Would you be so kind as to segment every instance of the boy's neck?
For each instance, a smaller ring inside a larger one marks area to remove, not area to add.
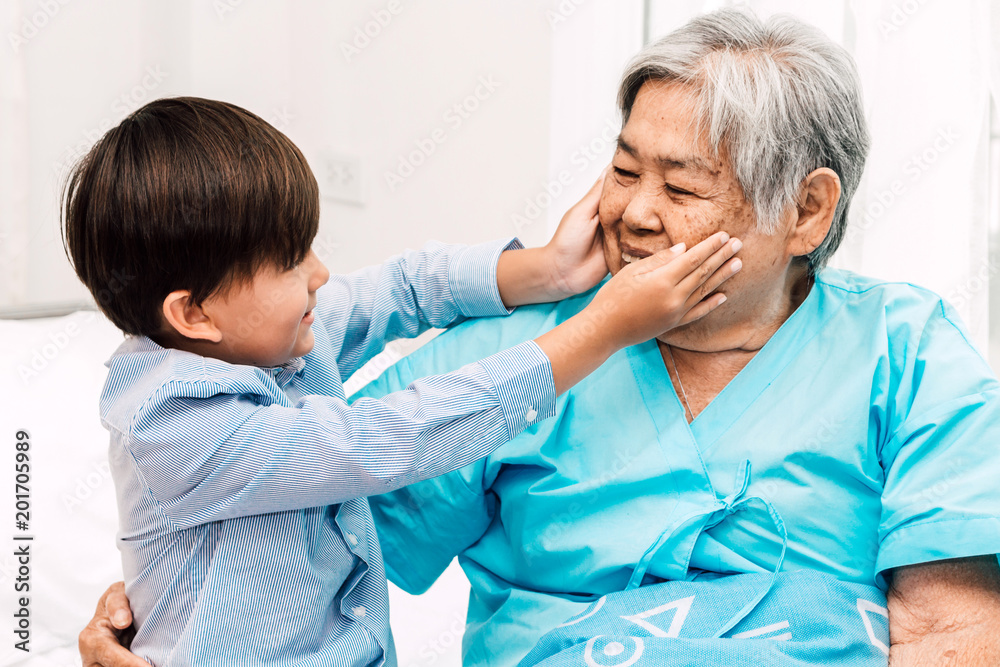
[[[272,368],[288,363],[289,359],[276,363],[259,363],[231,353],[223,347],[221,343],[191,339],[183,337],[175,333],[161,331],[157,334],[148,336],[153,342],[163,348],[180,350],[208,358],[216,359],[230,364],[254,366],[262,368]]]

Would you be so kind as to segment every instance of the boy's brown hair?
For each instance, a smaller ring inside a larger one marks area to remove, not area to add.
[[[141,107],[105,134],[72,170],[62,200],[62,243],[78,276],[95,297],[102,312],[125,333],[152,336],[162,331],[162,303],[168,294],[178,289],[190,290],[194,305],[247,281],[263,266],[290,269],[304,259],[318,230],[319,196],[316,180],[301,152],[285,135],[259,117],[233,104],[192,97],[160,99]]]

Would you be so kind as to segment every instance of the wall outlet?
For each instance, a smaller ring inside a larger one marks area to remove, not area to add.
[[[320,155],[319,175],[319,183],[322,197],[360,206],[364,204],[362,170],[360,157],[340,154],[329,152],[325,152]]]

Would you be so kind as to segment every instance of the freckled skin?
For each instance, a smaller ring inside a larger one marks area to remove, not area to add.
[[[796,295],[805,290],[807,275],[804,260],[796,259],[788,249],[795,218],[794,208],[788,212],[774,236],[757,233],[755,215],[731,169],[724,148],[716,159],[707,140],[694,134],[691,94],[684,86],[656,81],[643,84],[620,138],[633,152],[619,148],[613,159],[613,169],[606,179],[598,211],[604,235],[606,260],[613,274],[622,268],[622,245],[650,254],[684,241],[688,248],[721,230],[743,241],[744,246],[738,255],[744,268],[717,291],[727,294],[728,301],[703,319],[670,331],[659,339],[682,349],[704,352],[758,349],[797,306]],[[698,159],[705,168],[661,163],[659,157],[690,163]]]

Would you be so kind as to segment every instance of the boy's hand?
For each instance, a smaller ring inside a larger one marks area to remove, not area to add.
[[[110,586],[100,599],[93,618],[79,636],[79,648],[83,667],[149,667],[148,663],[129,652],[128,647],[135,633],[132,627],[132,617],[122,581]]]
[[[522,305],[558,301],[590,289],[601,281],[608,272],[603,250],[603,241],[597,215],[599,201],[607,169],[587,194],[565,214],[551,241],[544,247],[508,251],[501,254],[497,267],[497,283],[502,301],[508,308]]]
[[[682,244],[625,266],[601,289],[583,313],[591,316],[619,348],[644,342],[675,328],[703,317],[722,304],[727,297],[713,292],[742,268],[742,261],[733,258],[743,243],[724,232],[719,232],[686,251]]]
[[[619,271],[595,296],[592,302],[581,312],[534,340],[550,359],[557,394],[564,392],[598,367],[618,349],[650,340],[675,327],[703,317],[723,303],[726,296],[712,292],[741,269],[741,261],[732,257],[742,246],[740,241],[721,231],[687,251],[680,245],[635,262]]]
[[[587,291],[599,283],[608,273],[598,215],[598,207],[608,169],[605,169],[587,194],[564,215],[553,237],[543,249],[546,263],[552,270],[552,281],[564,298]]]

